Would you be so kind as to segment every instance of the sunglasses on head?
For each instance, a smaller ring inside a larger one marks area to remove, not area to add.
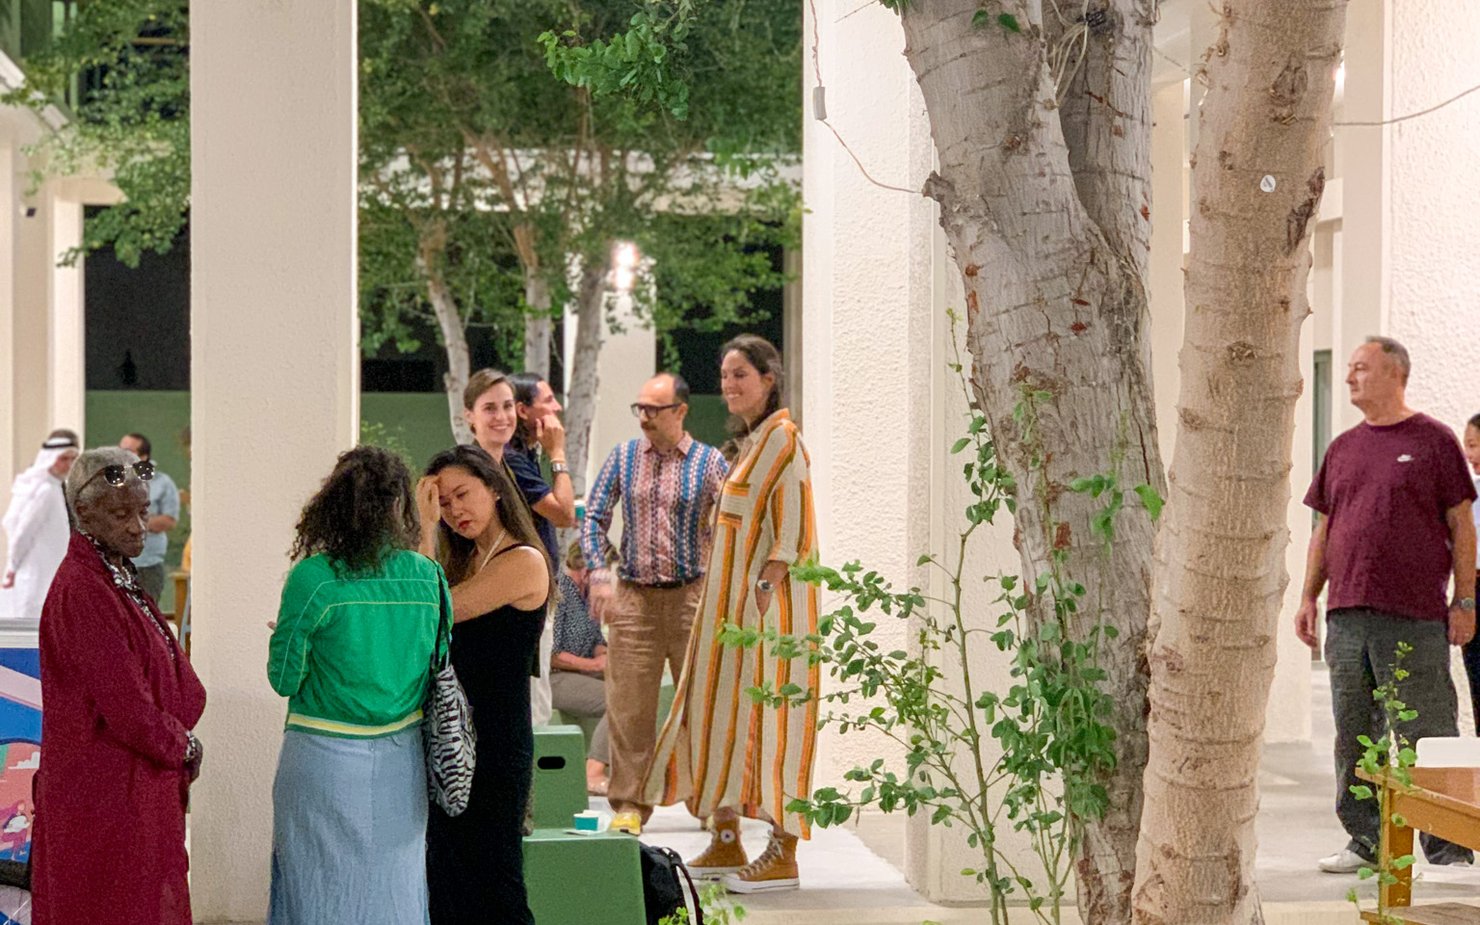
[[[155,467],[152,461],[144,460],[130,464],[116,464],[105,466],[86,481],[81,487],[85,487],[97,478],[102,477],[110,486],[120,487],[126,483],[128,470],[132,469],[137,478],[146,482],[151,480],[155,472]]]

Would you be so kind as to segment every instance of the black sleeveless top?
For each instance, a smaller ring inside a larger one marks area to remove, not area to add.
[[[478,739],[472,794],[467,810],[452,818],[434,804],[429,811],[427,860],[430,914],[433,925],[498,922],[519,925],[533,925],[523,879],[522,827],[532,782],[533,748],[529,681],[545,619],[546,604],[525,610],[509,604],[453,626],[450,659],[468,698]]]

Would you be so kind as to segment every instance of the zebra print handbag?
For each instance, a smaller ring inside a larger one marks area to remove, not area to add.
[[[476,735],[471,706],[451,664],[447,646],[442,643],[451,634],[443,632],[439,620],[439,640],[433,651],[429,684],[423,711],[423,735],[430,798],[450,816],[457,816],[466,809],[470,801],[476,757]],[[443,653],[439,661],[438,651]]]

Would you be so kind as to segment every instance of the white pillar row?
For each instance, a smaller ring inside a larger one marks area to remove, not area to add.
[[[193,898],[197,922],[261,921],[266,909],[272,811],[271,786],[286,707],[265,680],[269,619],[274,619],[295,523],[302,505],[328,473],[338,453],[356,443],[359,418],[356,274],[356,21],[354,0],[285,4],[271,0],[199,4],[192,12],[192,393],[194,529],[193,659],[210,695],[199,732],[206,748],[205,772],[194,788],[190,826]]]
[[[57,427],[72,427],[86,438],[85,421],[85,307],[83,259],[79,258],[67,267],[57,262],[66,254],[81,245],[83,237],[84,203],[54,181],[47,188],[50,212],[47,264],[50,334],[47,354],[50,374],[48,378],[50,416]]]
[[[1348,357],[1366,336],[1386,333],[1390,293],[1390,257],[1392,229],[1390,167],[1391,127],[1335,127],[1342,186],[1340,307],[1332,314],[1330,340],[1333,367],[1332,437],[1361,421],[1361,413],[1349,403],[1344,382]],[[1388,4],[1359,3],[1350,5],[1347,16],[1344,89],[1341,116],[1343,121],[1379,121],[1389,117],[1391,110],[1390,10]]]
[[[17,179],[17,166],[21,157],[16,142],[4,125],[0,123],[0,266],[9,268],[7,277],[0,279],[0,511],[9,504],[9,489],[17,473],[18,443],[16,428],[16,409],[20,403],[15,376],[15,287],[14,273],[16,266],[15,232],[21,206]],[[8,539],[0,529],[0,563],[6,562],[8,553]],[[0,602],[0,620],[8,617],[8,600]]]

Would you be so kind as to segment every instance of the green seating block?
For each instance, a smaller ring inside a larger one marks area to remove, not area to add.
[[[524,839],[525,880],[531,911],[539,925],[645,925],[646,916],[642,889],[638,839],[623,833],[610,832],[594,835],[572,835],[561,829],[540,828]]]
[[[571,827],[573,814],[586,810],[589,806],[584,768],[586,750],[583,736],[578,726],[542,726],[534,728],[534,823],[537,828],[567,829]]]
[[[600,719],[596,717],[587,717],[571,715],[566,715],[558,709],[553,709],[549,725],[571,725],[579,727],[583,734],[587,755],[590,750],[590,743]]]

